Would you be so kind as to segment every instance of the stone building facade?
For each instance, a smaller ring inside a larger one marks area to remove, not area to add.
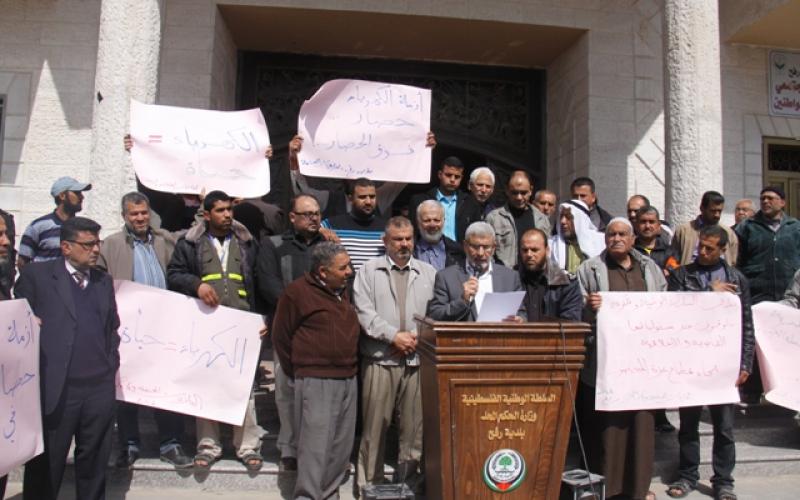
[[[128,103],[131,98],[163,104],[225,110],[237,109],[241,68],[240,51],[459,63],[486,67],[537,68],[545,71],[542,168],[547,187],[564,196],[573,177],[587,174],[596,180],[602,205],[620,215],[629,194],[644,193],[676,223],[694,216],[702,191],[719,188],[731,202],[744,197],[756,199],[765,179],[765,140],[781,139],[791,147],[800,137],[800,119],[769,115],[768,63],[770,50],[800,51],[800,36],[787,20],[800,18],[798,0],[640,0],[406,0],[387,2],[360,0],[5,0],[0,3],[0,96],[2,100],[0,184],[0,207],[15,213],[20,227],[53,208],[48,186],[62,174],[93,182],[84,213],[99,220],[110,231],[121,225],[117,200],[136,185],[121,139],[128,129]],[[726,219],[732,220],[733,203],[727,204]]]

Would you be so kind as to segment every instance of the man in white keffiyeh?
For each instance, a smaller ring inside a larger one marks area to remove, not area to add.
[[[551,258],[558,266],[571,274],[575,273],[580,263],[589,258],[599,255],[605,248],[604,235],[596,229],[589,217],[589,210],[585,203],[579,200],[568,200],[559,205],[559,222],[557,226],[557,234],[550,238]]]

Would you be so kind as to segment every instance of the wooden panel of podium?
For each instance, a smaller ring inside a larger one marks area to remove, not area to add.
[[[513,323],[437,322],[417,316],[424,416],[424,452],[427,498],[431,500],[498,499],[558,499],[573,412],[573,399],[584,358],[584,336],[590,332],[589,324],[575,322]]]

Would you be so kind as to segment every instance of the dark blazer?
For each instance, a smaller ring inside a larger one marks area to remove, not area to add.
[[[433,297],[428,304],[427,315],[435,320],[446,321],[475,321],[478,314],[474,301],[468,303],[463,300],[463,285],[470,277],[463,262],[462,264],[450,266],[438,272],[435,277]],[[493,270],[492,279],[493,292],[506,292],[523,290],[518,273],[500,264],[492,263]]]
[[[470,195],[458,189],[456,193],[456,240],[460,242],[464,240],[466,230],[471,223],[483,220],[483,215],[481,207],[476,203],[467,201],[472,197]],[[409,202],[409,220],[416,222],[416,212],[418,207],[423,201],[430,200],[436,200],[438,187],[434,187],[428,191],[413,196]]]
[[[30,263],[24,267],[14,289],[16,298],[27,298],[33,312],[42,322],[40,334],[40,378],[43,409],[43,415],[49,415],[54,411],[62,395],[71,358],[74,341],[77,331],[77,315],[71,290],[73,278],[67,273],[63,257],[51,261]],[[100,308],[105,327],[107,361],[109,367],[115,374],[119,366],[119,350],[120,338],[117,331],[120,325],[114,293],[113,282],[109,275],[93,268],[89,275],[90,285],[100,287]]]

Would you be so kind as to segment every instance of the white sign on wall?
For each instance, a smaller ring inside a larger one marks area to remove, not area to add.
[[[769,112],[773,115],[796,117],[800,117],[800,53],[777,51],[770,51],[769,56]]]

